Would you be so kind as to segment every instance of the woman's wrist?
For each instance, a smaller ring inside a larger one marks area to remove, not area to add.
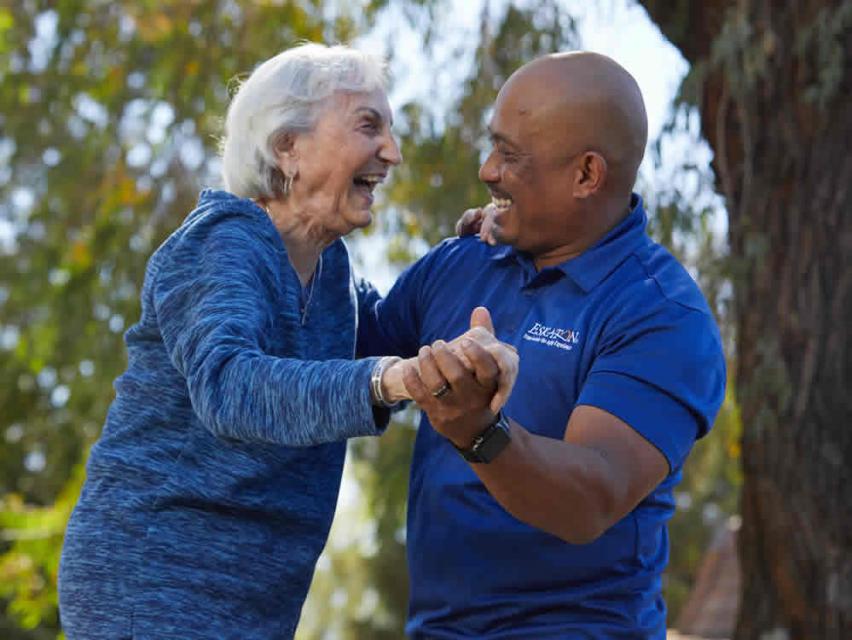
[[[391,407],[402,400],[408,399],[402,382],[401,369],[397,364],[402,362],[401,358],[393,356],[379,358],[372,371],[370,381],[371,400],[374,406]]]
[[[392,404],[396,404],[403,401],[411,399],[403,380],[403,372],[405,363],[409,361],[397,358],[384,370],[381,383],[383,395],[386,400]]]

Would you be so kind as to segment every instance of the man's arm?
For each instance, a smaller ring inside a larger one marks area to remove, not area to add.
[[[470,465],[494,498],[516,518],[574,544],[590,543],[628,513],[666,477],[669,465],[661,452],[620,419],[596,407],[579,405],[570,416],[563,441],[533,434],[511,419],[511,442],[491,463]],[[476,372],[469,372],[445,344],[437,342],[432,348],[424,347],[419,354],[419,372],[411,366],[405,370],[405,384],[413,398],[427,414],[435,429],[461,448],[468,448],[475,437],[494,421],[494,415],[488,408],[488,387],[478,382]],[[462,345],[469,359],[475,363],[483,362],[487,354],[473,341]],[[439,378],[450,382],[453,392],[437,399],[429,392]]]
[[[664,457],[656,448],[620,419],[596,407],[579,406],[572,412],[564,439],[560,441],[532,434],[510,419],[512,440],[507,449],[490,464],[475,464],[471,466],[494,498],[509,512],[517,518],[574,544],[591,543],[637,506],[668,474],[668,466]]]

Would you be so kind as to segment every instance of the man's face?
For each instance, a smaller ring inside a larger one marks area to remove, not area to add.
[[[479,178],[489,187],[496,210],[493,220],[495,238],[500,242],[537,255],[559,246],[571,239],[571,213],[573,202],[571,186],[571,162],[584,150],[568,148],[570,133],[566,133],[567,118],[547,104],[547,92],[537,87],[535,83],[520,83],[509,80],[498,96],[489,129],[493,147],[479,171]]]

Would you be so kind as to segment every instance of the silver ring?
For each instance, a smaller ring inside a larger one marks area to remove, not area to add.
[[[448,393],[451,389],[449,384],[446,381],[440,388],[432,392],[433,397],[440,398]]]

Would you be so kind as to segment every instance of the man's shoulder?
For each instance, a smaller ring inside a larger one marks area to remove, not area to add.
[[[651,289],[663,304],[670,304],[694,311],[712,318],[712,313],[704,296],[698,284],[686,268],[667,248],[653,241],[649,241],[633,253],[636,262],[640,279],[654,286]]]
[[[713,336],[716,343],[720,342],[719,331],[715,318],[700,288],[684,266],[664,247],[650,240],[634,250],[630,255],[607,280],[607,284],[597,297],[597,320],[606,326],[605,336],[620,342],[627,336],[654,335],[683,336],[686,340],[697,334]]]
[[[444,300],[448,294],[457,295],[471,291],[471,283],[474,275],[486,278],[492,265],[496,265],[497,261],[489,259],[497,254],[499,247],[493,247],[481,241],[474,236],[448,238],[438,243],[403,272],[389,293],[388,297],[428,300]]]
[[[480,240],[478,236],[451,237],[444,239],[429,250],[418,262],[429,263],[435,267],[445,264],[455,264],[459,262],[484,262],[498,256],[505,251],[505,247],[498,246],[494,247]]]

